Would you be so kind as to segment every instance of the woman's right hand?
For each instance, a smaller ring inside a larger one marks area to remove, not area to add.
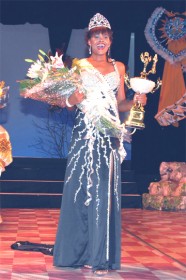
[[[69,104],[73,106],[77,104],[82,102],[85,98],[85,94],[82,92],[80,92],[77,90],[72,94],[71,95],[68,99]]]

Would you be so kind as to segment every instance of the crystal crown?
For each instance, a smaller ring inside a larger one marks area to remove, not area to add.
[[[91,18],[89,23],[88,30],[90,30],[97,27],[103,27],[111,29],[110,23],[109,22],[104,16],[99,13],[96,14]]]

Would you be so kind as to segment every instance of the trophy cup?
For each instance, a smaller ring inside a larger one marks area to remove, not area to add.
[[[141,53],[140,58],[144,65],[143,71],[140,73],[140,77],[137,77],[129,78],[128,74],[125,74],[125,77],[124,77],[126,85],[130,90],[131,88],[134,92],[138,92],[140,94],[146,94],[150,92],[153,93],[161,86],[161,81],[159,78],[156,83],[146,78],[150,74],[155,74],[156,72],[156,64],[158,60],[157,55],[156,53],[153,58],[153,63],[151,68],[152,69],[147,72],[147,68],[148,64],[152,61],[152,58],[147,51],[143,53]],[[144,113],[145,115],[144,107],[138,102],[136,102],[132,107],[128,118],[126,122],[125,121],[125,126],[128,127],[136,129],[144,129],[145,125],[143,121],[144,119]]]

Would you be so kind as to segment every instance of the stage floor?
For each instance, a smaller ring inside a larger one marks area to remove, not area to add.
[[[153,211],[137,209],[122,209],[122,269],[119,271],[112,271],[102,278],[107,279],[142,280],[186,280],[186,229],[185,225],[186,217],[186,212],[171,212]],[[3,222],[0,226],[0,279],[4,280],[8,279],[15,280],[50,280],[65,279],[72,280],[95,279],[100,278],[87,269],[61,269],[52,266],[52,256],[48,256],[38,252],[15,251],[10,248],[11,244],[17,241],[28,241],[36,243],[53,244],[54,242],[59,213],[59,209],[2,209],[1,211]]]

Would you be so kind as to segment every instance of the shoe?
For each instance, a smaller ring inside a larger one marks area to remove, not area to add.
[[[94,274],[98,276],[103,276],[107,274],[108,272],[108,270],[96,270],[95,269]]]
[[[84,265],[84,268],[91,269],[92,269],[92,266],[90,265]]]

